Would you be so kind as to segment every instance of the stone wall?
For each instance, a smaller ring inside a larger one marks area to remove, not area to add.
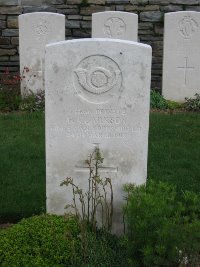
[[[15,72],[19,71],[18,41],[18,15],[25,13],[40,11],[47,12],[54,12],[61,13],[66,15],[66,39],[91,37],[91,13],[108,10],[117,11],[123,11],[137,13],[139,16],[139,40],[144,43],[150,44],[153,49],[152,83],[152,88],[161,88],[162,72],[163,39],[164,13],[169,12],[188,10],[200,11],[200,0],[0,0],[0,74],[2,74],[7,66],[11,72]]]

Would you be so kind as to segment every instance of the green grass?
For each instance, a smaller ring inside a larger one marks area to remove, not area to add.
[[[17,114],[0,115],[0,186],[0,220],[3,221],[2,217],[6,220],[13,220],[22,217],[27,217],[33,214],[37,214],[45,210],[45,154],[44,131],[44,114],[40,113],[24,114],[15,113]]]
[[[150,117],[149,149],[148,172],[148,177],[155,180],[160,180],[172,183],[178,186],[179,190],[191,190],[196,192],[200,192],[200,113],[180,113],[174,114],[152,113]]]
[[[26,217],[45,211],[45,152],[44,129],[44,114],[40,113],[24,114],[15,113],[17,114],[0,115],[0,213],[0,221],[16,219],[22,217]],[[166,181],[176,184],[180,190],[192,190],[196,192],[200,192],[200,166],[199,162],[200,156],[200,114],[194,113],[164,114],[162,113],[153,113],[150,117],[150,132],[149,147],[148,176],[150,179]]]

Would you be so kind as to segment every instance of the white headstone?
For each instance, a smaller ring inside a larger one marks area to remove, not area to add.
[[[188,11],[184,11],[180,12],[169,13],[165,14],[164,46],[163,74],[163,87],[162,91],[163,95],[166,99],[180,102],[184,102],[185,97],[194,97],[195,93],[200,93],[200,12]]]
[[[151,59],[151,46],[133,42],[107,39],[84,39],[62,42],[47,46],[45,63],[46,95],[46,171],[47,213],[63,214],[65,205],[72,202],[72,196],[69,189],[58,186],[67,177],[71,177],[86,193],[88,184],[89,170],[84,167],[85,160],[88,156],[98,146],[104,157],[102,169],[102,176],[111,178],[114,192],[114,217],[113,232],[121,232],[123,227],[122,220],[122,206],[124,202],[122,186],[127,183],[143,184],[146,180],[147,172],[147,159],[149,116]]]
[[[108,11],[104,12],[92,13],[92,37],[95,38],[105,38],[120,39],[125,40],[136,41],[137,43],[138,37],[138,15],[136,14],[126,12],[114,11]]]
[[[22,77],[21,84],[21,94],[23,95],[30,94],[30,91],[34,93],[41,90],[44,90],[44,65],[45,49],[45,45],[51,43],[65,40],[65,16],[60,14],[44,12],[37,12],[33,13],[24,14],[19,16],[19,42],[20,64],[20,72]]]

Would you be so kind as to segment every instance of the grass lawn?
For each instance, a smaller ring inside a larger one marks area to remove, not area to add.
[[[0,221],[4,221],[18,219],[22,217],[27,217],[33,214],[37,214],[45,211],[45,164],[44,113],[21,114],[17,113],[16,114],[0,115]],[[200,114],[190,113],[169,114],[157,113],[152,113],[150,117],[150,130],[149,149],[148,172],[148,177],[152,179],[167,181],[176,184],[180,190],[192,190],[200,193]]]

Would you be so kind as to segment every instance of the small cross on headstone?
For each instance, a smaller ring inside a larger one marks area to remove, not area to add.
[[[188,66],[188,57],[185,57],[185,66],[181,66],[176,68],[184,70],[184,83],[186,86],[187,82],[188,72],[190,70],[194,70],[194,67]]]
[[[118,171],[118,167],[108,166],[100,166],[98,169],[99,172],[102,173],[117,173]],[[90,171],[90,167],[88,166],[83,166],[75,165],[75,171],[78,172],[88,172]],[[94,144],[95,148],[99,148],[100,143],[94,143],[93,146]]]

